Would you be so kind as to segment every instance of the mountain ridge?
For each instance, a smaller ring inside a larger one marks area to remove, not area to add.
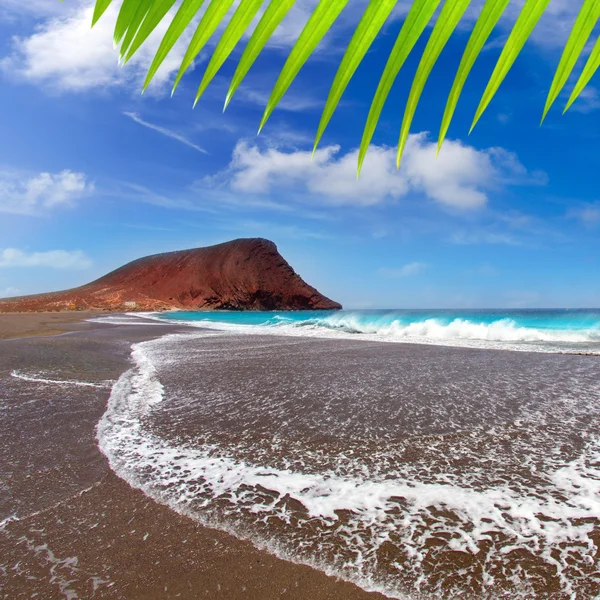
[[[303,280],[282,256],[274,243],[263,238],[242,238],[212,246],[157,254],[136,259],[85,285],[68,290],[0,300],[0,312],[23,312],[96,309],[102,310],[149,311],[186,309],[191,310],[338,310],[342,305],[327,298]]]

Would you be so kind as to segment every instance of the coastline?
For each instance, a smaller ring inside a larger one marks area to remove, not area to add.
[[[91,326],[85,321],[90,318],[103,316],[110,313],[91,310],[89,311],[36,312],[0,313],[0,340],[15,339],[31,337],[42,337],[59,335],[67,332],[85,329]]]
[[[184,325],[111,312],[112,319],[63,326],[82,329],[71,334],[0,342],[0,453],[0,587],[9,597],[130,598],[322,598],[359,600],[385,597],[365,590],[378,589],[392,597],[453,597],[485,599],[500,597],[568,598],[571,588],[590,598],[598,581],[596,568],[600,523],[593,509],[594,489],[576,484],[582,477],[597,482],[596,454],[600,431],[596,361],[572,355],[271,335],[240,335]],[[417,547],[405,522],[416,523],[433,520]],[[576,561],[577,573],[546,559],[549,551]],[[481,515],[492,515],[502,510],[502,519],[480,526]],[[491,582],[480,573],[500,569],[507,574]],[[225,458],[211,457],[209,432]],[[279,501],[264,493],[265,474]],[[417,560],[406,559],[406,549],[417,551]],[[263,466],[253,457],[270,452]],[[332,527],[331,511],[343,514]],[[523,564],[519,553],[527,552],[531,560]],[[290,469],[288,456],[300,462]],[[498,536],[490,546],[488,531]]]
[[[164,598],[273,598],[361,600],[384,598],[309,567],[282,560],[225,532],[208,528],[157,503],[115,476],[97,445],[96,425],[105,412],[111,383],[129,368],[130,344],[183,330],[178,326],[152,327],[81,323],[85,319],[102,313],[0,314],[0,336],[11,343],[0,343],[0,381],[6,393],[2,411],[9,417],[1,423],[0,441],[4,455],[10,457],[3,470],[9,473],[7,502],[0,503],[0,587],[8,598],[30,597],[37,592],[41,597]],[[14,379],[10,374],[16,369],[35,374],[54,368],[66,370],[70,385]],[[56,336],[67,331],[76,331],[72,336]]]

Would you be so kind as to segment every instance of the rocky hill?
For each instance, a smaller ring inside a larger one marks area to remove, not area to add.
[[[175,309],[200,310],[301,310],[340,309],[341,305],[327,298],[303,281],[279,253],[274,243],[264,239],[240,239],[209,247],[148,256],[132,262],[87,285],[65,291],[0,300],[0,312],[72,310],[91,309],[122,311],[153,311]]]

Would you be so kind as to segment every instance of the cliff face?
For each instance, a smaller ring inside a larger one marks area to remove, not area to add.
[[[149,256],[130,263],[89,284],[66,291],[0,300],[0,312],[89,309],[151,311],[173,309],[206,310],[297,310],[340,309],[341,305],[327,298],[303,281],[279,253],[274,243],[263,239],[239,239],[216,246]]]

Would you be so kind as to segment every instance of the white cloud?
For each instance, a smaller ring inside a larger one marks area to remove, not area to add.
[[[570,0],[553,0],[547,7],[544,14],[533,31],[531,37],[532,42],[539,46],[554,49],[560,47],[564,47],[572,28],[576,18],[581,8],[581,3]],[[514,20],[518,11],[523,7],[524,0],[518,0],[520,1],[511,3],[510,8],[507,12],[508,16]]]
[[[192,142],[184,136],[166,128],[153,124],[142,119],[138,114],[130,112],[124,112],[124,114],[140,125],[155,131],[165,136],[175,140],[194,149],[199,152],[206,154],[208,152],[198,145]]]
[[[600,202],[584,204],[581,208],[571,210],[568,214],[568,216],[578,219],[585,225],[589,227],[594,227],[600,225]]]
[[[407,192],[406,182],[392,174],[393,158],[388,150],[375,148],[367,160],[363,176],[357,183],[356,178],[356,167],[357,161],[355,152],[337,157],[341,149],[337,146],[332,146],[318,150],[311,162],[311,151],[283,152],[276,148],[261,149],[242,141],[234,149],[233,158],[229,168],[230,183],[232,191],[262,194],[286,187],[304,188],[310,193],[329,198],[331,202],[339,204],[355,204],[367,206],[379,203],[388,195],[396,197],[403,195]]]
[[[286,93],[277,105],[277,109],[292,112],[304,112],[323,107],[324,99],[316,96],[311,96],[305,93]],[[251,104],[264,108],[267,106],[271,93],[270,89],[266,86],[265,90],[251,89],[247,87],[242,87],[237,94],[238,98]]]
[[[97,24],[91,29],[93,9],[89,0],[72,0],[71,6],[48,0],[34,0],[30,8],[24,6],[31,3],[20,0],[1,0],[6,15],[28,13],[45,19],[30,36],[12,38],[12,53],[0,61],[0,68],[18,77],[57,93],[68,92],[81,92],[91,89],[105,90],[112,87],[129,85],[139,89],[163,36],[172,20],[174,11],[164,19],[124,68],[118,65],[118,53],[113,44],[113,32],[118,12],[117,2],[112,4]],[[276,31],[269,43],[269,47],[288,48],[296,39],[316,4],[316,0],[299,0]],[[195,28],[192,23],[166,58],[151,84],[151,89],[162,89],[179,69]],[[206,47],[213,47],[218,37],[218,31]],[[295,105],[286,100],[283,107]],[[252,26],[245,37],[252,33]],[[197,60],[205,58],[202,53]]]
[[[38,252],[28,253],[22,250],[14,248],[7,248],[0,251],[0,268],[12,268],[16,267],[25,268],[37,268],[35,267],[58,269],[71,269],[76,270],[89,268],[93,262],[81,251],[72,251],[58,250],[43,252]]]
[[[169,20],[164,20],[126,66],[119,66],[117,50],[113,47],[113,31],[118,8],[114,2],[101,20],[90,30],[93,8],[85,6],[47,20],[37,27],[36,31],[28,37],[13,37],[12,53],[0,62],[1,69],[55,92],[79,92],[94,88],[104,90],[111,87],[135,82],[139,86],[150,64],[160,40],[166,31]],[[160,86],[168,81],[173,73],[179,68],[185,52],[185,42],[190,40],[191,32],[187,32],[175,46],[157,73],[153,85]]]
[[[311,161],[311,151],[296,151],[286,152],[276,147],[262,148],[242,140],[236,146],[228,169],[214,177],[204,179],[203,184],[209,187],[224,186],[237,193],[264,195],[289,190],[310,197],[327,200],[332,205],[370,206],[401,198],[411,193],[421,193],[437,203],[456,209],[477,209],[486,204],[490,190],[509,184],[535,184],[544,182],[541,174],[530,174],[514,154],[500,148],[479,150],[456,141],[447,141],[440,155],[436,159],[436,145],[427,139],[427,133],[410,135],[400,171],[395,170],[396,149],[383,146],[371,146],[363,167],[360,179],[356,182],[357,149],[342,155],[339,145],[319,149]]]
[[[22,0],[3,0],[0,4],[0,20],[11,22],[18,18],[29,17],[34,17],[38,19],[58,15],[60,14],[65,15],[77,8],[81,7],[85,0],[72,0],[68,3],[55,2],[48,0],[27,0],[26,2]]]
[[[451,242],[458,245],[480,245],[484,244],[489,245],[498,245],[519,246],[523,244],[520,240],[509,234],[494,231],[478,230],[470,231],[457,232],[452,235],[450,239]]]
[[[64,206],[72,206],[79,199],[93,192],[94,188],[93,183],[88,182],[86,175],[68,170],[64,170],[56,174],[44,173],[28,178],[16,171],[0,171],[0,212],[6,212],[16,214],[35,214],[46,209]]]
[[[108,88],[133,83],[138,86],[152,59],[160,41],[172,19],[172,14],[163,21],[125,68],[118,67],[117,53],[112,42],[114,25],[118,9],[117,3],[113,3],[96,26],[90,31],[92,11],[91,0],[71,0],[68,4],[46,0],[1,0],[0,19],[24,15],[34,16],[40,23],[31,35],[13,38],[12,53],[0,62],[0,67],[29,81],[58,92]],[[571,0],[553,0],[532,36],[532,42],[554,49],[565,42],[578,9]],[[318,0],[298,0],[272,36],[268,47],[287,49],[296,41]],[[331,40],[343,31],[345,40],[349,31],[355,28],[367,4],[366,0],[356,0],[343,11],[332,35],[327,35],[314,56],[326,56],[341,54],[342,47],[331,49]],[[194,29],[191,25],[166,59],[155,79],[155,86],[162,87],[178,69]],[[500,25],[505,30],[512,25],[524,0],[515,0],[510,5]],[[284,98],[282,107],[300,111],[304,105],[313,106],[314,100],[307,98]],[[463,22],[463,27],[471,27],[483,4],[483,0],[474,0]],[[408,0],[400,0],[393,12],[389,22],[404,18],[412,3]],[[213,47],[219,32],[207,45]],[[252,25],[244,37],[253,31]],[[262,10],[253,23],[258,22]]]
[[[588,114],[597,110],[600,109],[600,92],[594,87],[588,85],[580,94],[569,110],[572,111],[584,114]]]
[[[20,290],[16,288],[12,287],[6,287],[8,288],[0,289],[0,298],[5,298],[17,296],[20,294]]]
[[[394,278],[404,278],[417,275],[429,268],[428,264],[421,262],[413,262],[404,265],[398,268],[389,268],[383,267],[378,270],[378,274],[385,277]]]
[[[574,22],[581,7],[581,3],[570,0],[552,0],[546,8],[544,14],[533,31],[530,38],[531,42],[542,48],[553,50],[559,47],[564,47]],[[508,33],[512,28],[523,7],[525,0],[511,0],[499,22],[500,37],[494,38],[485,48],[501,47],[506,40]],[[464,18],[459,27],[464,28],[472,28],[481,11],[485,0],[473,0],[466,12]]]

